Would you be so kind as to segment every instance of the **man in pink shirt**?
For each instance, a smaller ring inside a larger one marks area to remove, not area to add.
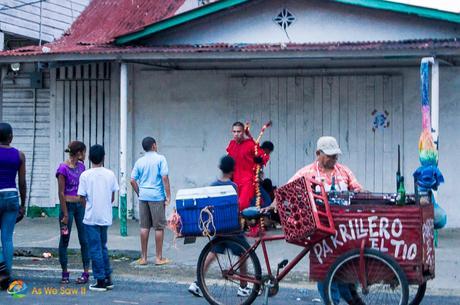
[[[350,169],[344,165],[338,163],[338,155],[342,153],[340,148],[335,138],[330,136],[324,136],[319,138],[317,142],[316,159],[314,162],[300,169],[290,178],[289,182],[293,181],[301,177],[313,178],[322,182],[325,188],[326,192],[330,191],[333,184],[336,191],[344,191],[361,192],[363,189]],[[340,298],[344,299],[347,304],[356,305],[360,305],[364,304],[357,294],[355,288],[347,285],[337,283],[333,286],[332,293],[332,298],[335,304],[339,304]],[[318,290],[325,304],[324,286],[324,282],[318,282]],[[270,207],[261,210],[265,212],[276,207],[276,199]]]
[[[363,190],[363,189],[350,169],[344,165],[338,163],[338,155],[342,153],[336,140],[334,137],[324,136],[319,138],[317,142],[316,159],[314,162],[304,167],[298,171],[296,173],[289,181],[290,182],[301,177],[314,177],[317,181],[322,181],[326,191],[329,192],[334,179],[334,186],[336,191],[348,191],[359,192]]]
[[[289,181],[290,182],[301,177],[312,177],[317,180],[322,182],[325,188],[326,192],[330,191],[333,184],[336,191],[346,191],[361,192],[363,189],[350,169],[344,165],[338,163],[338,155],[342,153],[340,148],[335,138],[330,136],[324,136],[319,138],[317,142],[316,159],[315,161],[299,170]],[[357,295],[354,288],[346,285],[337,284],[333,289],[333,297],[335,305],[339,303],[340,298],[343,298],[348,304],[359,305],[363,304],[361,299]],[[318,290],[324,302],[326,303],[324,293],[324,283],[318,281]]]

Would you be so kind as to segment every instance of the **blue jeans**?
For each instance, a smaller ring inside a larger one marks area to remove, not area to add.
[[[79,242],[80,244],[83,267],[85,270],[89,268],[90,261],[89,254],[88,243],[86,237],[85,231],[85,227],[83,221],[85,210],[84,206],[80,203],[72,202],[68,202],[66,203],[68,214],[68,235],[60,235],[59,248],[59,259],[61,266],[62,270],[67,270],[68,260],[67,251],[69,243],[72,227],[73,220],[75,219],[75,223],[77,228]],[[60,212],[59,219],[60,229],[64,226],[61,221],[63,217],[62,209]]]
[[[110,264],[108,253],[107,245],[107,234],[108,226],[89,225],[85,225],[87,238],[89,244],[90,254],[92,262],[92,267],[94,279],[101,280],[111,275],[112,271]]]
[[[341,284],[334,282],[333,281],[331,288],[331,296],[334,305],[338,305],[340,303],[340,299],[342,298],[346,301],[352,300],[353,299],[351,294],[349,285],[347,284]],[[328,304],[326,303],[324,290],[325,282],[318,282],[317,285],[318,290],[320,294],[324,304]]]
[[[0,192],[0,223],[1,237],[2,251],[0,251],[0,262],[5,262],[7,268],[10,274],[12,270],[13,256],[14,251],[13,244],[13,233],[16,222],[17,215],[19,210],[19,199],[17,191],[7,191],[5,192]]]

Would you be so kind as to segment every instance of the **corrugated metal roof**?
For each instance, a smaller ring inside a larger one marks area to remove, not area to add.
[[[185,0],[92,0],[90,3],[65,34],[58,40],[45,45],[45,47],[59,53],[72,53],[89,51],[95,47],[99,48],[112,43],[116,37],[140,30],[144,27],[170,17],[182,6]],[[27,54],[26,50],[35,50],[31,53],[36,54],[43,47],[27,47],[11,51],[1,52],[0,55],[11,55],[16,53]]]
[[[154,47],[134,46],[121,47],[107,44],[76,45],[71,48],[55,48],[51,46],[49,50],[37,46],[33,47],[27,47],[13,51],[3,52],[2,56],[33,56],[51,54],[101,54],[154,53],[184,53],[243,52],[314,52],[337,51],[367,51],[424,50],[428,51],[442,49],[460,49],[460,40],[456,39],[424,39],[422,40],[384,41],[360,42],[338,42],[322,43],[300,44],[290,43],[286,44],[282,43],[274,44],[227,44],[223,43],[219,44],[185,45],[159,46]]]
[[[64,43],[69,40],[70,43],[91,44],[111,43],[115,37],[139,30],[148,25],[173,16],[174,14],[186,0],[93,0],[76,21],[72,25],[67,34],[60,42]]]

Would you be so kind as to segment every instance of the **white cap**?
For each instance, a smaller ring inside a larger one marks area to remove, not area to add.
[[[318,139],[317,144],[317,150],[321,150],[324,154],[329,155],[331,155],[342,154],[341,150],[335,138],[330,136],[323,136]]]

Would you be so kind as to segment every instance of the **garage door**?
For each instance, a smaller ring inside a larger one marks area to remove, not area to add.
[[[315,159],[315,148],[317,138],[322,135],[331,135],[337,138],[343,152],[340,161],[352,169],[366,189],[377,192],[388,192],[395,191],[395,173],[397,165],[397,145],[403,143],[403,100],[402,77],[398,75],[329,75],[286,77],[234,77],[231,82],[232,101],[235,119],[252,122],[252,134],[257,134],[263,123],[270,119],[274,124],[265,135],[264,140],[271,140],[276,146],[266,173],[278,185],[285,183],[297,170]]]

